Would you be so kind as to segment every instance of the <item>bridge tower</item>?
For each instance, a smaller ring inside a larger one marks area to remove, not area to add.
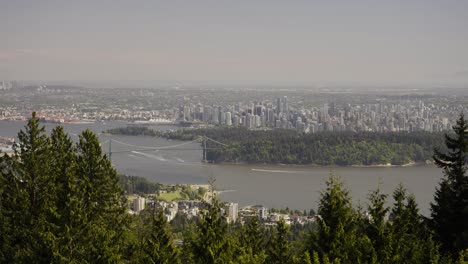
[[[207,137],[203,136],[203,162],[205,162],[206,164],[207,160],[206,157],[207,153],[206,142],[206,138]]]
[[[110,137],[109,142],[108,155],[109,161],[113,161],[111,160],[112,158],[112,140]]]

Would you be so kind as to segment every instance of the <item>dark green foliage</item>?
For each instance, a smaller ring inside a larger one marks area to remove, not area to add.
[[[192,234],[186,237],[186,251],[190,251],[185,255],[189,255],[189,259],[195,263],[205,264],[226,263],[232,259],[232,242],[228,234],[228,226],[224,217],[222,216],[221,211],[222,206],[219,200],[215,197],[213,197],[212,201],[205,204],[206,208],[200,220],[196,225],[195,230]]]
[[[327,259],[340,261],[344,263],[355,263],[359,261],[359,248],[354,244],[358,242],[356,234],[357,215],[353,210],[348,190],[344,188],[344,186],[340,179],[332,175],[326,183],[326,189],[321,195],[318,211],[317,230],[313,232],[309,242],[309,250],[312,256],[316,251],[321,259]]]
[[[393,194],[394,204],[389,217],[390,228],[391,248],[392,249],[390,263],[434,263],[438,261],[439,257],[437,245],[433,241],[431,231],[427,229],[425,224],[418,211],[414,196],[407,194],[405,188],[400,184]]]
[[[268,252],[267,250],[268,256],[266,262],[270,264],[275,264],[290,263],[292,260],[292,256],[290,250],[290,243],[288,240],[289,227],[288,227],[283,219],[279,219],[281,220],[277,223],[275,229],[271,235],[270,239],[268,242]]]
[[[298,261],[298,263],[303,264],[312,264],[312,260],[310,255],[308,251],[305,251],[303,254],[302,258]]]
[[[266,234],[260,224],[258,219],[255,215],[254,217],[247,219],[245,225],[233,225],[231,228],[231,232],[234,241],[233,248],[234,263],[264,263],[266,258],[265,245],[265,236]]]
[[[245,225],[245,229],[242,230],[240,241],[240,245],[245,247],[249,247],[251,248],[253,252],[262,252],[264,249],[264,234],[257,217],[252,217],[254,218],[249,219],[247,223]]]
[[[320,200],[318,213],[320,216],[316,228],[312,233],[308,243],[308,249],[313,263],[437,263],[439,259],[438,249],[432,238],[431,232],[427,227],[419,213],[413,196],[408,196],[405,189],[400,185],[394,192],[395,205],[391,208],[386,207],[386,195],[381,193],[379,189],[370,193],[367,214],[363,214],[360,210],[355,211],[352,207],[348,192],[344,187],[342,182],[331,176],[327,183],[327,187]],[[390,209],[389,221],[385,219]]]
[[[130,195],[135,194],[151,194],[158,193],[161,187],[159,183],[150,182],[146,178],[138,176],[134,176],[120,175],[119,178],[119,183],[121,187],[125,190],[126,194]]]
[[[86,259],[91,259],[95,262],[102,262],[117,261],[121,258],[119,251],[122,246],[121,241],[127,215],[125,213],[125,202],[122,190],[118,184],[118,178],[115,170],[106,156],[102,156],[102,151],[98,140],[95,134],[86,129],[80,136],[77,146],[77,174],[79,190],[78,199],[84,213],[80,215],[86,225],[82,227],[82,233],[83,239],[89,241],[82,253]],[[91,226],[87,223],[93,223]]]
[[[391,238],[390,231],[386,219],[387,213],[389,209],[386,204],[387,195],[381,193],[379,188],[370,193],[369,196],[368,216],[364,220],[364,230],[370,240],[372,244],[374,253],[373,260],[382,263],[389,263],[391,255],[391,250],[390,243]]]
[[[434,160],[438,167],[443,169],[445,176],[442,180],[439,187],[436,191],[433,204],[431,204],[432,218],[432,222],[435,232],[437,240],[440,241],[442,251],[452,255],[455,259],[459,251],[468,248],[468,176],[466,175],[468,160],[468,125],[462,114],[454,127],[454,135],[445,135],[445,145],[449,151],[445,152],[436,150]]]
[[[175,247],[170,227],[165,218],[162,209],[152,209],[148,212],[150,219],[143,224],[149,227],[147,229],[148,234],[142,234],[143,238],[142,248],[143,252],[142,256],[139,260],[139,263],[151,263],[164,264],[179,263],[178,252],[177,248]]]
[[[102,155],[100,146],[96,136],[91,131],[85,131],[80,137],[80,142],[74,145],[61,127],[54,128],[49,138],[45,133],[44,127],[40,128],[34,113],[24,130],[18,134],[19,142],[16,146],[13,157],[3,157],[0,162],[0,179],[2,183],[0,203],[0,217],[2,217],[2,252],[0,256],[3,263],[101,263],[118,262],[121,258],[120,248],[122,244],[121,235],[125,226],[126,216],[122,198],[123,193],[117,184],[118,178],[108,159]]]
[[[15,252],[20,243],[26,239],[25,230],[14,230],[13,227],[24,225],[22,217],[23,212],[27,203],[26,196],[22,195],[24,192],[21,180],[21,177],[16,167],[17,165],[12,158],[6,156],[0,157],[0,229],[0,263],[11,263],[15,259],[17,259]]]
[[[224,162],[276,163],[297,164],[342,165],[377,165],[390,163],[395,165],[399,165],[414,161],[419,162],[424,162],[431,159],[434,147],[441,147],[442,134],[438,133],[419,132],[411,133],[402,132],[386,133],[364,132],[322,132],[310,134],[306,134],[293,130],[286,130],[278,129],[266,131],[253,131],[242,128],[185,129],[172,132],[166,132],[152,131],[145,127],[140,128],[129,127],[110,130],[111,133],[136,135],[140,134],[166,137],[170,139],[187,140],[193,140],[204,135],[221,142],[229,142],[229,146],[221,148],[215,143],[208,141],[207,148],[216,148],[207,150],[207,160],[214,162]]]
[[[141,126],[126,126],[128,127],[123,127],[110,129],[106,131],[107,133],[114,134],[120,134],[138,136],[136,135],[151,136],[156,136],[160,134],[158,132],[148,128],[149,127]]]
[[[5,184],[2,200],[4,222],[9,226],[5,232],[8,238],[4,245],[7,249],[4,254],[7,263],[24,263],[28,262],[45,263],[51,260],[53,255],[53,245],[55,241],[54,232],[56,227],[53,223],[54,216],[56,208],[54,199],[55,193],[55,177],[50,175],[51,168],[48,160],[50,153],[50,145],[44,128],[40,128],[34,113],[24,130],[18,134],[19,142],[15,147],[14,157],[3,159],[8,163],[7,173],[3,175]]]
[[[180,233],[186,230],[198,220],[197,218],[193,217],[190,219],[189,219],[184,215],[181,213],[177,213],[174,218],[170,223],[171,227],[172,227],[174,232],[176,233]]]

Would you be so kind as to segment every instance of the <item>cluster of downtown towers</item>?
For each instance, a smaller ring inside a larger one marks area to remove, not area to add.
[[[251,129],[279,128],[288,129],[298,129],[305,132],[338,131],[370,131],[374,132],[397,131],[405,131],[409,132],[420,131],[438,132],[449,130],[453,124],[452,117],[463,111],[463,107],[459,109],[455,106],[430,104],[426,106],[424,102],[420,100],[407,101],[400,103],[391,103],[381,100],[375,104],[343,105],[338,106],[333,102],[326,103],[320,106],[309,109],[290,107],[287,96],[277,98],[274,102],[255,101],[245,104],[239,103],[224,106],[212,105],[192,104],[184,95],[177,99],[177,119],[181,121],[199,121],[215,125],[232,126],[241,126]]]

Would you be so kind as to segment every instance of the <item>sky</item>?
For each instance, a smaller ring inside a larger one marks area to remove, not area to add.
[[[397,0],[387,1],[365,0],[341,1],[285,0],[211,0],[162,1],[152,0],[130,1],[111,0],[49,1],[0,0],[0,80],[84,80],[93,81],[120,80],[124,81],[145,80],[205,81],[225,83],[306,84],[331,83],[374,83],[468,84],[468,0]]]

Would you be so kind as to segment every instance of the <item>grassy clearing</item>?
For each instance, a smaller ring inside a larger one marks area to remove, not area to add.
[[[182,196],[180,191],[174,191],[176,192],[163,193],[156,197],[159,199],[169,202],[177,200],[179,200],[183,199],[183,196]]]

